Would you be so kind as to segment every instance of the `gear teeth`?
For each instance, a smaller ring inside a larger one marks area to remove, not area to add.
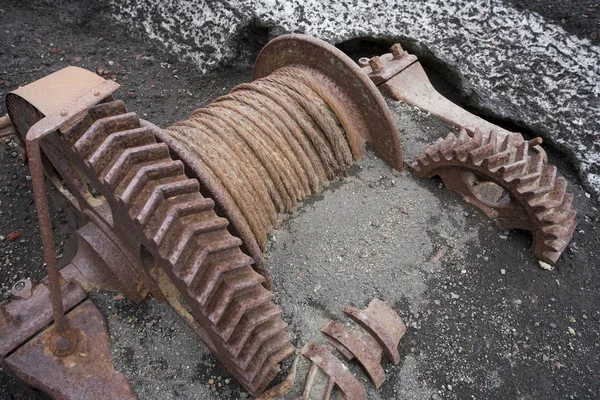
[[[110,135],[117,132],[134,129],[140,127],[139,119],[136,113],[126,113],[96,120],[88,130],[75,142],[74,147],[77,152],[85,159],[88,159],[92,152],[97,149],[100,144]]]
[[[487,157],[492,154],[494,147],[492,143],[487,144],[470,151],[467,155],[467,162],[473,164],[479,164]]]
[[[135,147],[143,145],[149,145],[155,143],[154,135],[148,128],[144,127],[119,132],[109,135],[107,139],[100,145],[87,161],[95,171],[101,171],[126,144],[129,147]]]
[[[491,145],[492,149],[492,153],[495,153],[498,149],[498,131],[494,130],[491,130],[488,138],[487,143]]]
[[[238,296],[242,295],[246,292],[254,289],[254,287],[261,285],[265,280],[263,276],[256,274],[250,266],[234,270],[221,275],[219,281],[216,286],[218,288],[208,295],[208,300],[206,309],[210,319],[216,323],[221,319],[224,313],[230,304],[234,296]]]
[[[135,171],[131,176],[130,180],[124,178],[119,184],[115,190],[115,192],[122,202],[129,208],[141,192],[145,185],[152,181],[175,176],[180,176],[184,174],[184,166],[182,162],[178,160],[174,160],[170,160],[157,164],[139,165]]]
[[[63,135],[64,139],[70,147],[81,138],[81,137],[90,127],[96,120],[123,114],[127,112],[124,102],[120,100],[98,104],[90,108],[81,121],[77,122],[74,126],[66,131]]]
[[[260,328],[269,321],[274,320],[280,320],[281,310],[272,303],[267,303],[245,314],[233,332],[224,332],[221,334],[228,342],[228,348],[235,357],[238,357],[247,342],[255,330],[264,329]],[[252,343],[251,339],[249,343]]]
[[[465,129],[461,129],[459,133],[458,140],[460,144],[467,143],[465,142],[470,141],[471,138]]]
[[[113,190],[132,167],[136,164],[154,162],[161,160],[167,160],[169,156],[169,150],[167,145],[163,143],[156,143],[154,144],[126,149],[120,155],[111,165],[104,169],[109,171],[105,174],[99,171],[95,171],[100,174],[100,179],[104,181]]]
[[[452,150],[451,150],[454,145],[458,140],[458,138],[453,134],[455,133],[450,132],[446,137],[443,142],[440,149],[440,153],[446,160],[450,160],[452,157]]]
[[[244,293],[240,296],[234,297],[230,303],[227,311],[219,321],[211,321],[217,324],[217,329],[221,332],[225,332],[229,330],[234,330],[244,314],[257,307],[271,301],[272,297],[272,293],[268,291],[261,286],[256,286],[251,290]]]
[[[185,229],[167,257],[174,266],[177,263],[184,250],[190,243],[197,236],[217,231],[226,229],[229,223],[227,219],[217,217],[204,220],[187,225]]]
[[[98,104],[92,107],[88,110],[88,114],[93,121],[100,119],[127,113],[126,104],[121,100],[116,100]]]
[[[139,210],[134,206],[130,215],[135,215],[135,218],[143,228],[146,226],[148,222],[160,205],[162,201],[169,198],[186,194],[196,193],[199,189],[199,183],[194,179],[186,179],[188,180],[176,181],[158,185],[154,187],[148,198],[145,202],[139,202],[143,205]]]
[[[219,262],[213,263],[208,259],[211,254],[217,253],[221,254],[227,251],[239,247],[242,243],[239,238],[228,236],[219,240],[215,239],[209,244],[198,247],[193,254],[192,260],[187,260],[186,263],[190,265],[186,267],[179,266],[184,264],[181,260],[185,259],[184,255],[180,257],[180,262],[175,265],[175,269],[182,277],[187,286],[194,290],[196,300],[201,304],[205,304],[206,298],[201,298],[199,293],[203,293],[198,288],[199,284],[206,290],[210,289],[211,285],[215,284],[218,277],[222,272],[252,264],[252,259],[242,253],[238,253],[232,258],[221,258]],[[209,267],[204,267],[206,263]],[[217,274],[215,278],[212,274]]]
[[[431,145],[412,165],[413,171],[418,177],[429,177],[440,175],[446,186],[457,191],[489,215],[498,215],[495,219],[504,228],[510,227],[519,228],[527,227],[533,232],[534,242],[532,249],[535,256],[544,261],[554,263],[559,258],[571,239],[575,226],[576,211],[573,207],[573,195],[567,193],[567,181],[561,177],[557,177],[557,167],[546,164],[545,152],[539,146],[541,139],[537,138],[526,142],[521,135],[516,133],[507,135],[500,142],[498,132],[492,131],[485,139],[479,130],[475,130],[472,138],[462,129],[457,139],[451,133]],[[467,182],[460,170],[470,171],[477,176],[477,180],[487,180],[496,183],[509,193],[511,199],[509,203],[498,200],[499,205],[495,207],[478,198],[483,192],[476,190],[474,184]]]
[[[203,198],[199,195],[189,200],[182,202],[173,204],[169,209],[160,226],[154,235],[153,240],[159,248],[162,245],[163,241],[175,222],[184,217],[206,211],[211,211],[214,207],[214,201],[209,198]]]
[[[275,336],[286,331],[287,324],[280,319],[274,319],[263,324],[253,332],[248,346],[245,346],[239,357],[242,367],[246,369],[257,353],[259,349],[266,341],[270,340]]]
[[[276,376],[280,369],[273,371],[274,369],[273,365],[277,366],[280,362],[295,353],[295,349],[289,342],[289,336],[286,332],[286,337],[281,338],[270,347],[274,347],[283,344],[279,349],[275,350],[263,363],[261,370],[255,376],[252,384],[260,387],[261,383],[269,380],[269,376]]]
[[[575,211],[571,209],[574,197],[572,193],[568,193],[564,195],[563,203],[559,207],[555,208],[545,209],[538,214],[538,218],[548,224],[552,224],[559,223],[563,221],[568,218],[570,213]]]
[[[485,169],[494,172],[509,161],[511,155],[509,151],[503,151],[489,156],[484,159],[481,166]]]
[[[254,379],[262,368],[265,363],[272,355],[276,355],[280,350],[285,350],[289,344],[289,336],[286,330],[281,331],[269,340],[263,342],[260,347],[259,350],[251,360],[246,369],[252,379]],[[270,366],[270,363],[266,364]]]
[[[123,101],[105,103],[92,107],[81,121],[63,135],[73,152],[88,166],[87,174],[95,174],[117,200],[116,206],[121,208],[138,224],[131,224],[149,241],[148,248],[167,265],[165,269],[205,330],[212,332],[211,339],[218,350],[214,353],[231,366],[231,371],[247,389],[254,393],[264,389],[279,370],[278,363],[295,351],[278,307],[272,303],[273,294],[262,287],[265,278],[252,269],[253,259],[241,251],[242,241],[229,233],[227,220],[216,215],[213,209],[215,205],[212,199],[202,197],[198,181],[185,176],[183,162],[171,159],[167,144],[157,143],[151,130],[140,126],[139,119],[135,113],[127,113]]]
[[[192,278],[192,284],[196,288],[195,297],[199,304],[204,306],[208,303],[223,281],[225,276],[235,277],[236,271],[246,271],[246,267],[251,265],[252,260],[244,255],[237,254],[221,262],[212,264],[208,267],[202,276]],[[254,277],[250,277],[251,281]]]
[[[463,162],[467,161],[467,154],[471,151],[475,150],[479,145],[476,139],[472,139],[464,143],[453,149],[453,157],[458,160]]]

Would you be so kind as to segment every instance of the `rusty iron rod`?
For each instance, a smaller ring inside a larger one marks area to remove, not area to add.
[[[31,175],[35,201],[38,217],[46,266],[55,322],[55,328],[57,332],[63,332],[67,330],[68,326],[64,310],[60,282],[60,275],[56,259],[54,239],[45,186],[44,171],[41,159],[41,153],[38,139],[27,139],[26,144],[29,157],[29,166]]]

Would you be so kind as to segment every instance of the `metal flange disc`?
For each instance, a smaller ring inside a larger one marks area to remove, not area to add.
[[[292,66],[309,69],[314,73],[320,87],[313,87],[323,98],[336,114],[344,129],[355,159],[360,160],[365,153],[365,142],[372,143],[379,154],[393,167],[399,171],[403,168],[401,140],[391,112],[380,92],[358,65],[353,62],[347,55],[327,42],[307,35],[291,34],[280,36],[268,43],[261,51],[254,66],[253,79],[260,79],[283,67]]]

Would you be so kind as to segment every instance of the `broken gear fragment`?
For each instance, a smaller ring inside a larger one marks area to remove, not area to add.
[[[573,205],[573,195],[566,192],[568,182],[562,177],[557,176],[557,167],[547,164],[545,153],[540,147],[541,139],[537,138],[530,141],[524,141],[519,133],[501,137],[496,131],[491,131],[486,137],[477,129],[471,136],[463,129],[457,138],[453,132],[435,142],[412,164],[413,172],[419,177],[432,177],[438,174],[446,186],[462,195],[466,201],[478,207],[490,218],[496,221],[501,229],[522,229],[531,231],[533,235],[532,253],[540,260],[549,264],[554,264],[570,242],[576,225],[575,218],[577,213]]]

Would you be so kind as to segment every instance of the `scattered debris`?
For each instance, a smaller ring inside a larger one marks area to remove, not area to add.
[[[406,327],[403,321],[393,309],[386,303],[378,299],[372,299],[366,309],[362,310],[352,307],[345,307],[344,312],[363,328],[368,331],[379,344],[387,356],[394,365],[398,365],[400,361],[400,356],[398,350],[398,345],[400,340],[406,332]]]
[[[323,395],[323,398],[329,398],[335,385],[342,393],[343,398],[350,400],[366,400],[367,398],[365,389],[342,362],[332,354],[330,350],[323,346],[311,341],[302,350],[302,354],[313,362],[313,366],[309,372],[306,383],[304,398],[308,398],[307,396],[310,392],[316,371],[316,366],[328,376],[328,382],[326,391]]]
[[[437,263],[448,253],[449,249],[449,247],[444,245],[435,253],[430,262]]]
[[[337,322],[331,321],[320,330],[336,341],[355,357],[363,366],[369,375],[376,388],[379,388],[383,383],[385,379],[385,372],[380,364],[381,360],[381,349],[372,349],[351,331],[348,330],[343,326]]]
[[[16,230],[12,232],[10,232],[7,236],[6,234],[6,239],[9,241],[14,241],[21,237],[22,235],[21,231],[20,230]]]

